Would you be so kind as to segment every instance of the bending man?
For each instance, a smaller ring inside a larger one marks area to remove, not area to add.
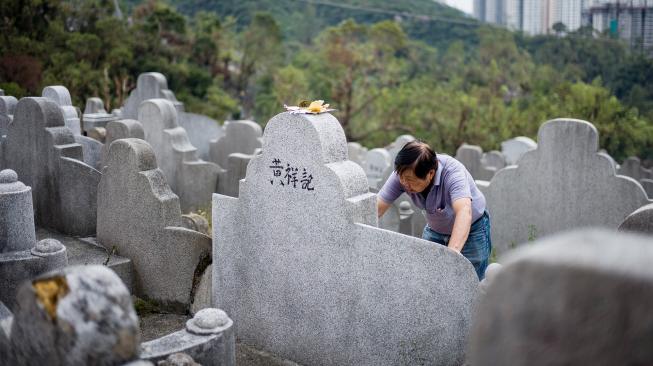
[[[404,192],[408,194],[416,206],[426,211],[427,224],[421,238],[446,246],[450,249],[460,253],[472,263],[480,280],[484,278],[491,251],[490,220],[486,207],[486,199],[477,187],[471,175],[461,163],[449,156],[435,153],[426,143],[414,141],[405,145],[395,158],[395,170],[383,186],[377,197],[378,217],[383,215],[394,201]]]

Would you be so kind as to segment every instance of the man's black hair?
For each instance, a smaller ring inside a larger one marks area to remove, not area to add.
[[[427,176],[428,172],[432,169],[437,170],[437,165],[438,163],[436,154],[433,149],[431,149],[429,145],[420,141],[416,140],[408,143],[400,150],[395,159],[395,171],[400,177],[407,169],[412,169],[416,177],[423,179]]]

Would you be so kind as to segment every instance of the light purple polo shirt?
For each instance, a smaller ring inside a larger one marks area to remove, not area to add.
[[[463,164],[448,155],[438,154],[438,168],[434,177],[435,181],[425,200],[420,193],[407,193],[417,207],[425,210],[428,226],[433,230],[441,234],[451,235],[455,218],[452,202],[460,198],[472,198],[472,223],[482,216],[486,208],[486,201],[484,196],[477,187],[472,177]],[[394,202],[405,190],[401,184],[397,174],[393,172],[378,194],[382,200],[388,203]]]

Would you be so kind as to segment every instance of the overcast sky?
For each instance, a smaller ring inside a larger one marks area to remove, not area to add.
[[[447,4],[451,6],[455,7],[470,14],[473,13],[473,0],[446,0]]]

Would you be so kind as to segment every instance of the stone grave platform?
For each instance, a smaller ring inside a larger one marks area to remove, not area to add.
[[[95,237],[83,238],[78,238],[69,236],[41,227],[37,227],[36,232],[37,240],[41,240],[47,238],[52,238],[60,241],[67,248],[68,260],[69,266],[76,265],[86,265],[95,264],[102,265],[106,263],[107,266],[117,273],[120,278],[131,292],[133,291],[133,265],[130,259],[117,255],[114,253],[110,255],[109,251],[95,243]]]

